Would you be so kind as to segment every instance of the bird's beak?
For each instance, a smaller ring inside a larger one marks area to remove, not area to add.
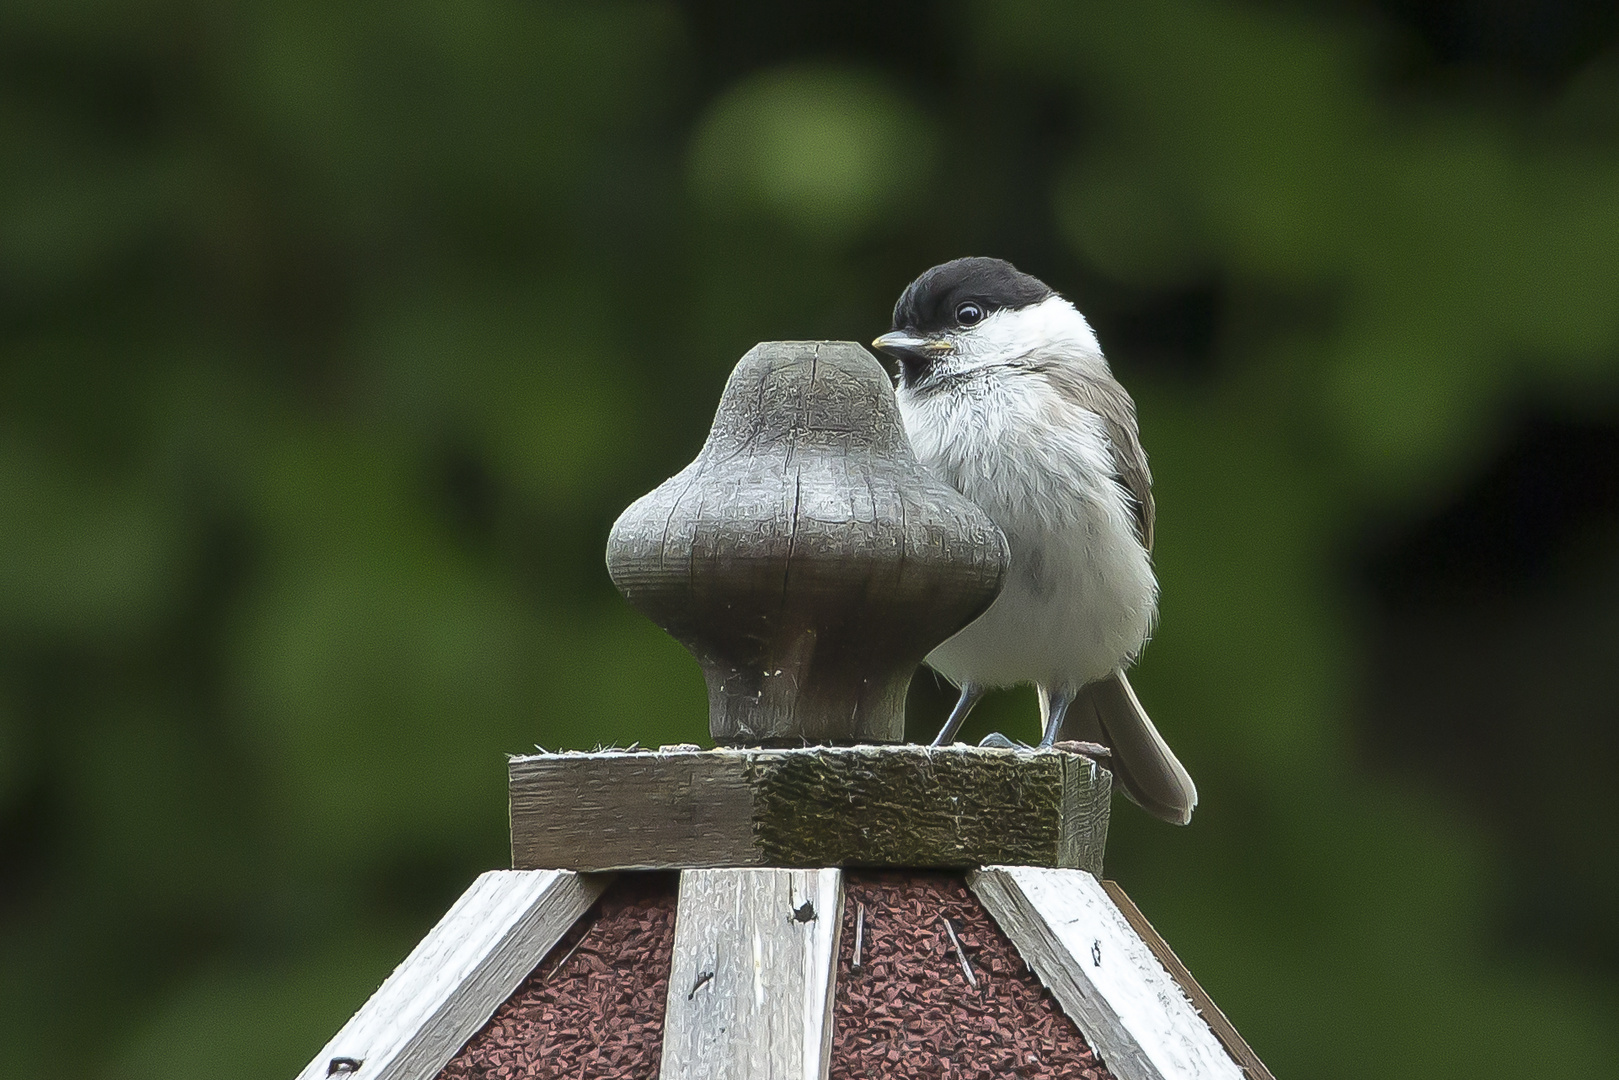
[[[901,331],[892,331],[876,338],[872,344],[877,351],[899,361],[908,379],[924,370],[937,358],[951,351],[953,347],[949,341],[915,336]]]

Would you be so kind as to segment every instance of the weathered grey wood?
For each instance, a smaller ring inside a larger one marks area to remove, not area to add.
[[[1109,1069],[1121,1080],[1243,1080],[1242,1072],[1172,977],[1134,930],[1095,877],[1085,871],[998,865],[969,875],[968,883],[1032,969],[1053,994]]]
[[[510,761],[513,862],[519,868],[554,865],[578,870],[739,866],[813,867],[863,865],[970,867],[998,863],[1080,867],[1100,872],[1108,819],[1111,775],[1088,757],[1060,750],[1029,752],[959,747],[826,747],[794,749],[618,751],[522,756]]]
[[[684,871],[681,875],[673,956],[664,1022],[661,1080],[824,1080],[828,1071],[832,1033],[832,1007],[843,901],[840,870],[711,869]]]
[[[493,871],[480,876],[356,1014],[299,1074],[299,1080],[324,1080],[333,1074],[354,1080],[431,1080],[482,1026],[604,889],[611,875],[580,875],[566,870]],[[356,1069],[345,1071],[344,1061],[360,1063]]]
[[[1104,880],[1102,886],[1126,920],[1182,989],[1230,1055],[1241,1067],[1249,1080],[1275,1080],[1273,1075],[1221,1010],[1204,990],[1167,943],[1116,881]]]
[[[709,690],[711,734],[722,745],[801,745],[805,743],[901,742],[906,689],[923,656],[986,609],[999,590],[1009,556],[1005,539],[985,514],[919,465],[904,434],[889,377],[872,355],[853,342],[771,342],[758,345],[739,362],[727,383],[707,442],[692,465],[629,507],[613,526],[606,555],[611,576],[630,602],[692,650],[704,670]]]

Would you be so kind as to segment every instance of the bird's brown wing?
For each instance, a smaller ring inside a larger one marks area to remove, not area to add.
[[[1123,386],[1111,377],[1099,379],[1074,370],[1068,365],[1044,365],[1037,370],[1064,399],[1100,417],[1105,423],[1116,479],[1130,496],[1135,514],[1138,537],[1149,553],[1153,545],[1155,505],[1151,489],[1151,475],[1146,455],[1140,441],[1134,401]]]

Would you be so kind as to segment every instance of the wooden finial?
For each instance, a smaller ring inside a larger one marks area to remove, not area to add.
[[[1006,540],[982,511],[923,469],[907,443],[887,373],[867,351],[853,342],[767,342],[752,348],[729,376],[708,441],[691,465],[625,510],[612,529],[606,556],[611,577],[630,602],[692,651],[704,669],[709,691],[711,736],[722,745],[902,742],[903,704],[913,672],[927,653],[982,612],[997,595],[1009,558]]]

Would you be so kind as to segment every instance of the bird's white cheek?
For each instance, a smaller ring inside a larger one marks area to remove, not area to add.
[[[960,371],[1005,363],[1024,358],[1059,355],[1071,361],[1082,360],[1102,364],[1100,348],[1094,333],[1082,314],[1061,296],[1052,296],[1047,300],[1023,309],[997,311],[977,325],[954,336],[952,360]]]

